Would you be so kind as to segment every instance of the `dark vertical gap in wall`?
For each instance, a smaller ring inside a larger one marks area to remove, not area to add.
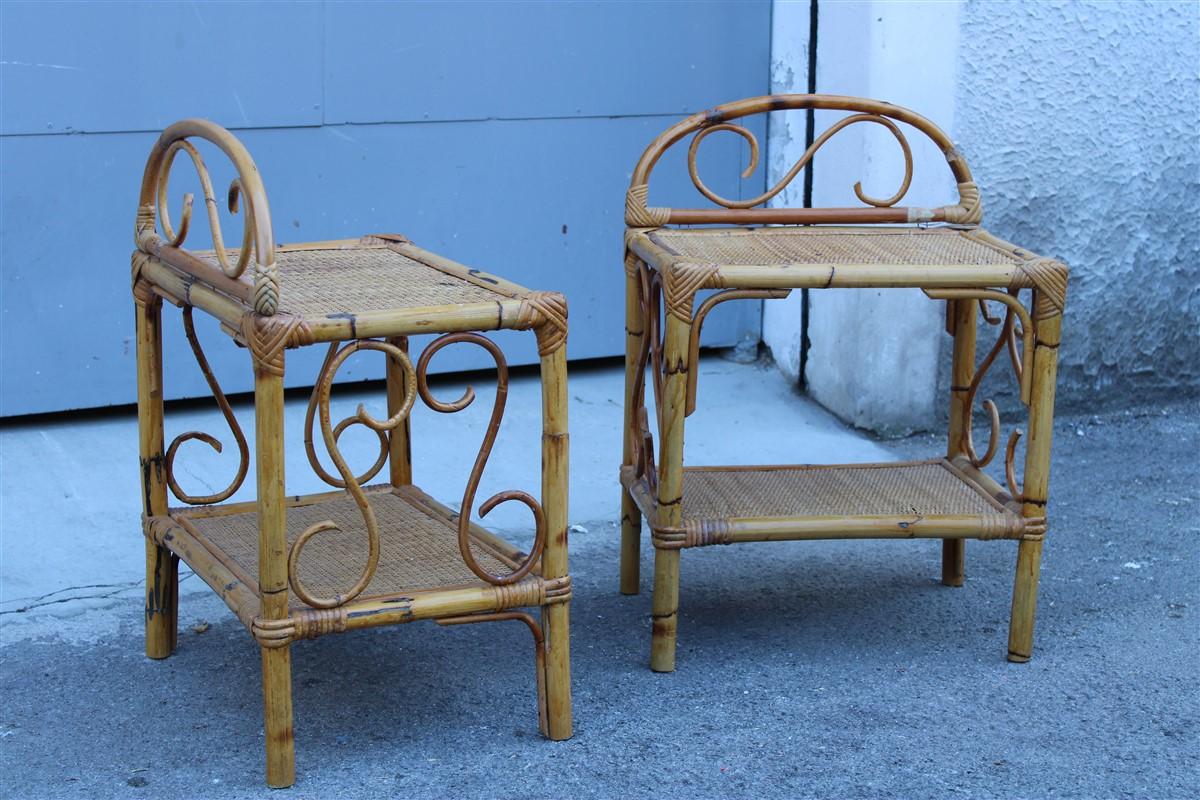
[[[809,315],[810,303],[809,288],[801,289],[801,316],[799,378],[799,387],[802,391],[806,389],[807,380],[806,376],[808,357],[810,347],[809,332]],[[818,21],[819,5],[818,0],[810,0],[810,20],[808,58],[807,93],[816,94],[817,76]],[[804,172],[803,203],[804,208],[811,208],[813,199],[813,162],[809,162]],[[815,110],[811,108],[806,110],[806,122],[805,145],[806,149],[812,146],[815,138]]]

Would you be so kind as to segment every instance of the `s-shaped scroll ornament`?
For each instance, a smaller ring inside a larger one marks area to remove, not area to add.
[[[529,508],[534,517],[535,539],[529,553],[517,568],[505,575],[494,575],[485,570],[476,559],[470,545],[470,515],[481,478],[496,439],[505,408],[508,388],[508,368],[502,352],[493,341],[476,333],[461,332],[443,335],[431,343],[422,353],[417,366],[417,390],[427,406],[440,413],[454,413],[467,408],[475,399],[475,391],[470,385],[457,401],[443,402],[433,396],[428,384],[427,371],[432,357],[446,346],[461,342],[479,345],[493,358],[497,369],[497,388],[491,416],[481,445],[466,485],[457,520],[459,549],[465,564],[476,576],[490,584],[498,586],[516,583],[530,573],[540,558],[545,545],[546,531],[545,513],[538,501],[526,492],[513,490],[496,493],[480,505],[479,513],[482,518],[503,502],[517,501]]]

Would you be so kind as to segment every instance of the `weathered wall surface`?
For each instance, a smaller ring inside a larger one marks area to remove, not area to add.
[[[998,235],[1067,262],[1072,267],[1060,360],[1059,405],[1117,404],[1129,398],[1200,387],[1200,63],[1200,3],[1182,0],[1156,3],[1045,2],[1012,5],[975,1],[965,3],[960,12],[956,138],[967,155],[983,194],[986,226]]]
[[[1058,381],[1059,407],[1115,406],[1129,399],[1200,389],[1200,91],[1200,4],[1187,0],[1152,3],[1052,2],[999,3],[971,0],[953,4],[862,0],[819,4],[816,90],[879,97],[911,107],[943,126],[966,155],[983,194],[986,228],[1033,251],[1065,260],[1072,268]],[[951,342],[940,330],[940,309],[889,293],[811,292],[806,378],[810,394],[845,420],[881,432],[940,427],[945,417]],[[863,139],[849,129],[829,142],[814,161],[814,205],[855,205],[847,186],[861,174],[866,188],[893,184],[894,142]],[[773,27],[773,90],[804,91],[806,49],[796,44],[810,5],[776,0]],[[801,336],[799,306],[767,303],[763,334],[785,374],[797,376]],[[774,181],[803,150],[803,126],[773,123],[768,156]],[[937,205],[951,189],[936,182],[946,172],[918,155],[913,189],[907,200],[916,205]],[[1016,410],[1012,382],[1000,363],[985,383],[982,397],[994,396],[1006,410]],[[914,338],[933,336],[929,351],[911,350]],[[785,193],[780,202],[798,204],[799,191]],[[984,327],[980,347],[992,334]]]

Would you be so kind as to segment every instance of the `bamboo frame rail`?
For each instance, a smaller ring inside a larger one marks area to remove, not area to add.
[[[275,247],[264,186],[248,153],[230,133],[208,121],[189,120],[167,127],[148,158],[139,201],[131,279],[137,314],[139,440],[147,562],[146,653],[164,659],[175,648],[178,607],[177,563],[181,558],[224,600],[261,648],[267,784],[278,788],[295,782],[290,646],[295,642],[350,630],[430,620],[446,625],[521,620],[534,634],[538,729],[556,741],[572,736],[569,648],[570,577],[567,558],[566,301],[558,293],[534,291],[427,251],[394,234]],[[462,495],[461,511],[453,511],[413,485],[410,413],[417,399],[440,413],[453,414],[474,402],[474,388],[453,402],[433,397],[427,375],[431,360],[442,348],[459,342],[482,348],[494,361],[498,382],[491,417]],[[222,442],[203,430],[181,433],[165,449],[161,312],[163,299],[181,308],[185,336],[237,447],[239,464],[226,487],[209,494],[190,494],[177,475],[177,462],[193,439],[221,452]],[[507,403],[508,368],[502,350],[481,332],[501,329],[533,331],[541,360],[543,428],[540,497],[518,489],[497,493],[476,506],[476,497]],[[303,430],[304,449],[311,468],[333,491],[295,497],[285,494],[283,388],[287,350],[327,342],[328,352],[314,379]],[[255,434],[253,453],[196,335],[193,317],[197,310],[218,319],[222,332],[247,351],[254,376]],[[378,418],[364,408],[335,423],[330,402],[337,373],[346,361],[364,352],[379,353],[386,361],[386,415]],[[199,177],[214,245],[212,250],[186,250],[194,198],[186,194],[177,225],[168,213],[170,171],[178,154],[185,153]],[[241,246],[228,250],[222,236],[211,179],[194,139],[208,141],[230,158],[238,174],[228,193],[230,211],[244,213]],[[507,501],[523,503],[532,514],[533,542],[527,553],[471,521]],[[379,449],[365,469],[352,469],[338,445],[344,432],[358,424],[375,435]],[[253,457],[258,497],[252,502],[228,502],[246,478]],[[410,334],[441,333],[413,363],[408,350]],[[519,608],[539,608],[540,622]],[[184,505],[169,508],[168,490]]]
[[[1010,629],[1009,660],[1029,660],[1041,549],[1047,530],[1046,495],[1056,356],[1067,285],[1067,267],[983,231],[979,191],[963,156],[940,128],[914,112],[875,100],[827,95],[782,95],[731,102],[678,122],[652,141],[633,170],[626,199],[626,381],[622,468],[620,592],[639,592],[641,524],[647,521],[655,554],[650,665],[655,672],[675,669],[681,552],[695,547],[784,540],[933,538],[942,540],[942,582],[952,587],[964,584],[964,540],[1016,540],[1018,555]],[[686,419],[700,400],[696,379],[700,330],[709,312],[722,301],[778,299],[798,288],[921,288],[931,300],[946,303],[947,329],[953,340],[948,440],[944,458],[890,464],[685,466],[682,446]],[[722,132],[742,137],[750,148],[749,176],[759,163],[759,145],[751,131],[732,123],[751,114],[810,108],[850,112],[823,132],[776,184],[753,198],[733,200],[715,193],[699,176],[697,155],[706,137]],[[863,209],[758,208],[780,194],[834,134],[859,123],[882,126],[896,140],[903,163],[901,184],[889,198],[872,197],[853,184]],[[984,377],[1005,350],[1022,402],[1029,410],[1029,432],[1022,470],[1016,459],[1021,430],[1014,430],[1004,448],[1003,485],[983,471],[1000,452],[1000,410],[990,398],[981,405],[991,424],[986,449],[980,454],[971,435],[975,405]],[[913,176],[912,152],[901,124],[917,129],[942,151],[958,186],[958,201],[933,209],[899,207]],[[690,135],[686,166],[696,190],[719,207],[708,209],[655,208],[647,204],[650,177],[663,152]],[[976,364],[977,317],[998,333],[982,360]],[[921,223],[879,228],[871,223]],[[686,229],[672,226],[695,224],[722,226]],[[718,290],[698,304],[698,292]]]

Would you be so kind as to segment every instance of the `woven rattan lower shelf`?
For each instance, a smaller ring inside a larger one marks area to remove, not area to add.
[[[366,589],[351,602],[330,610],[309,608],[289,591],[289,620],[272,635],[301,639],[345,630],[426,619],[435,619],[506,608],[538,606],[557,598],[570,599],[569,578],[545,580],[535,573],[512,585],[492,586],[471,573],[460,553],[457,540],[457,515],[416,487],[384,485],[364,489],[379,525],[379,565]],[[261,640],[265,634],[259,621],[260,588],[257,581],[259,534],[255,502],[172,510],[168,516],[150,518],[146,534],[181,558],[221,596],[240,619]],[[311,593],[328,598],[356,581],[369,555],[366,533],[358,506],[347,492],[337,491],[288,498],[287,537],[289,548],[303,530],[328,519],[340,530],[312,538],[296,574]],[[471,529],[471,550],[478,564],[492,574],[513,572],[527,554],[475,524]]]
[[[1022,517],[1019,505],[990,478],[962,461],[939,460],[870,464],[710,467],[683,468],[682,525],[676,528],[656,526],[656,499],[645,477],[636,477],[632,468],[623,469],[622,481],[650,523],[655,546],[663,550],[755,541],[836,538],[933,538],[1018,539],[1041,535],[1042,527],[1037,521]]]

